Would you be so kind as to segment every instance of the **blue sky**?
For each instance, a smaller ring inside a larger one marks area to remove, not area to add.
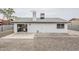
[[[79,18],[79,8],[14,8],[14,9],[16,13],[14,15],[21,17],[32,17],[32,11],[35,10],[36,10],[37,14],[37,17],[39,17],[40,13],[43,12],[44,12],[46,17],[52,17],[50,18],[57,17],[58,17],[68,20],[72,18]]]

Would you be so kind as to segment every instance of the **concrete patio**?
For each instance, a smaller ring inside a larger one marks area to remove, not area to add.
[[[14,33],[1,38],[2,39],[34,39],[34,37],[35,35],[31,33],[26,33],[22,32],[20,33]]]
[[[31,33],[23,32],[13,33],[8,35],[1,38],[0,39],[34,39],[36,37],[78,37],[79,36],[79,32],[77,31],[73,31],[69,30],[68,33]]]

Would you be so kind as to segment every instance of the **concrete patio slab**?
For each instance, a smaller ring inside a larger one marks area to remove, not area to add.
[[[0,39],[33,39],[37,37],[79,37],[79,32],[77,31],[68,30],[68,33],[31,33],[21,32],[15,33],[5,36],[1,38]]]
[[[12,34],[11,34],[7,36],[0,38],[3,39],[34,39],[34,37],[35,35],[31,33],[14,33]]]

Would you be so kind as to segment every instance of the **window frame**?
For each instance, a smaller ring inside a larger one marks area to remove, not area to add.
[[[65,24],[57,24],[57,29],[64,29],[65,28]]]

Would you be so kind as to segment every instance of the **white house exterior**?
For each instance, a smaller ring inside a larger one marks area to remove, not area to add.
[[[38,24],[32,24],[29,26],[28,24],[28,32],[37,33],[35,32],[44,33],[67,33],[67,24],[65,24],[65,28],[63,29],[57,29],[56,25],[57,27],[57,24],[49,24],[51,23],[45,24],[40,24],[42,23]]]
[[[36,22],[35,20],[34,22],[32,18],[27,18],[25,19],[21,19],[15,20],[13,21],[14,25],[14,30],[15,34],[17,32],[22,32],[35,33],[67,33],[67,29],[68,25],[67,27],[68,21],[65,20],[60,18],[46,18],[44,19],[36,18]]]

